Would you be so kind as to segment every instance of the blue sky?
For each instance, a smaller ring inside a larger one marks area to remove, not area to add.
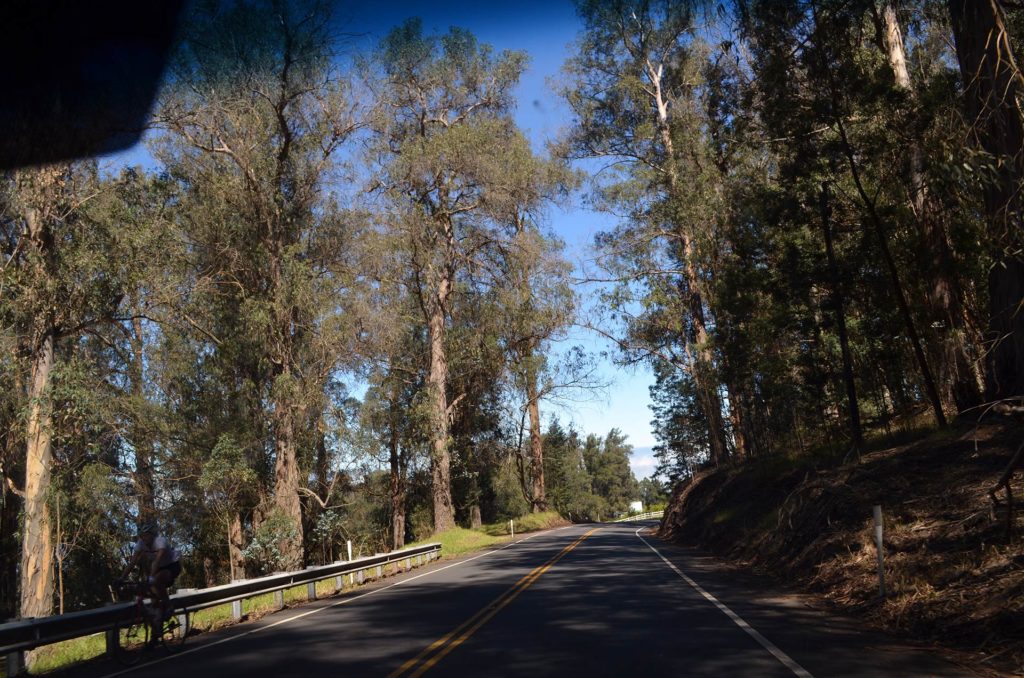
[[[565,0],[506,2],[483,4],[464,0],[421,2],[402,0],[391,2],[338,4],[335,9],[339,31],[351,35],[350,46],[357,51],[372,49],[389,29],[410,17],[420,16],[425,32],[444,32],[453,25],[471,30],[478,38],[498,50],[509,49],[525,51],[531,60],[517,90],[516,120],[539,152],[569,123],[569,111],[551,85],[569,54],[580,25],[571,3]],[[609,359],[602,362],[600,374],[611,385],[604,394],[596,394],[591,401],[543,408],[546,416],[558,416],[563,423],[571,422],[583,433],[605,434],[614,427],[626,433],[635,450],[631,462],[637,478],[651,475],[654,464],[650,449],[654,442],[651,431],[648,388],[654,379],[647,367],[629,371],[616,366]],[[584,209],[577,195],[572,205],[551,212],[549,225],[566,242],[568,257],[579,267],[591,257],[590,248],[595,233],[611,226],[610,217]],[[612,351],[610,344],[581,329],[573,333],[568,341],[594,352]],[[142,146],[110,158],[116,163],[153,164]]]

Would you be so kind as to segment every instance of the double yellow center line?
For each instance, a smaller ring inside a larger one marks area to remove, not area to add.
[[[402,676],[410,678],[417,678],[434,666],[449,653],[464,642],[496,614],[545,573],[557,562],[580,544],[584,540],[602,528],[595,528],[584,534],[566,547],[547,562],[537,567],[523,577],[511,588],[478,612],[477,614],[426,648],[417,656],[407,661],[395,671],[389,674],[388,678],[398,678]]]

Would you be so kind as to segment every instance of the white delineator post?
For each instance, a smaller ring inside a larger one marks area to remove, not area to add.
[[[510,524],[510,531],[511,537],[513,540],[515,535],[514,530],[514,522],[511,518],[509,522]]]
[[[883,559],[883,525],[881,505],[873,505],[873,511],[874,529],[876,546],[878,563],[879,590],[879,594],[882,598],[886,596],[886,592]]]
[[[351,540],[347,540],[346,542],[347,554],[347,561],[351,561],[352,559],[352,544]]]

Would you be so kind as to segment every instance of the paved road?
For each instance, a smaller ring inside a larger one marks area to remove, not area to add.
[[[283,675],[414,677],[419,676],[737,676],[969,676],[926,650],[909,648],[857,628],[855,623],[810,609],[794,597],[770,591],[757,579],[727,570],[712,558],[637,533],[638,525],[572,526],[534,535],[507,547],[455,561],[442,561],[347,595],[283,611],[261,620],[191,639],[179,656],[163,657],[120,675],[183,678]],[[83,677],[116,676],[119,666],[103,663],[72,672]]]

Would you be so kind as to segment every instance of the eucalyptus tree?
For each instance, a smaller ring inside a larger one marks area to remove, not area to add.
[[[510,117],[514,103],[512,92],[526,64],[525,54],[507,51],[496,54],[466,31],[454,28],[444,35],[424,35],[419,20],[411,20],[391,32],[382,42],[371,65],[370,84],[380,105],[370,157],[376,195],[396,252],[400,252],[413,276],[413,291],[426,331],[429,355],[425,381],[429,399],[434,528],[439,532],[455,525],[451,480],[452,451],[451,422],[465,395],[452,392],[449,337],[454,306],[465,289],[485,289],[495,283],[496,249],[511,239],[516,213],[537,208],[557,181],[561,169],[536,157]]]
[[[519,430],[528,429],[529,451],[529,484],[523,486],[533,511],[546,511],[548,507],[545,490],[543,444],[540,408],[541,401],[571,386],[583,387],[585,376],[579,361],[566,363],[560,365],[551,358],[553,343],[564,339],[568,328],[575,320],[577,305],[576,293],[571,286],[569,265],[561,255],[561,242],[543,233],[528,215],[517,215],[516,230],[501,262],[502,276],[507,283],[498,289],[498,303],[502,317],[501,339],[506,351],[514,390],[521,394],[522,409]]]
[[[94,162],[69,165],[52,165],[18,171],[2,178],[2,218],[4,262],[0,284],[0,322],[3,328],[5,372],[12,374],[17,390],[18,440],[24,451],[21,488],[11,472],[13,459],[3,458],[6,485],[22,500],[22,516],[20,562],[20,613],[24,618],[50,615],[53,605],[54,522],[49,502],[54,471],[54,444],[64,420],[75,413],[73,407],[55,410],[54,381],[63,368],[57,356],[73,354],[73,346],[86,331],[115,321],[124,290],[134,272],[117,225],[99,207],[103,193],[111,188],[100,179]]]
[[[398,549],[404,546],[408,530],[409,467],[429,444],[429,409],[425,394],[427,339],[420,308],[416,305],[413,276],[405,269],[403,257],[389,247],[390,237],[386,231],[378,231],[368,239],[367,249],[375,254],[368,258],[367,274],[373,281],[367,301],[376,312],[376,321],[368,326],[358,352],[367,366],[367,380],[369,384],[360,414],[367,429],[371,431],[387,454],[390,532],[390,548]]]
[[[116,433],[118,459],[113,467],[130,484],[135,506],[133,512],[136,519],[142,521],[155,519],[160,491],[160,471],[169,449],[166,441],[173,429],[172,414],[157,377],[158,353],[162,336],[188,328],[186,320],[178,316],[184,248],[174,229],[170,215],[175,197],[172,183],[163,177],[147,175],[133,168],[125,168],[93,202],[120,230],[121,254],[133,266],[134,274],[123,289],[117,321],[92,328],[87,333],[88,346],[83,346],[96,382],[104,385],[94,391],[105,400],[106,418]]]
[[[565,152],[571,157],[608,163],[594,192],[595,203],[613,212],[626,215],[621,226],[597,239],[604,266],[619,285],[606,299],[619,315],[627,318],[627,337],[621,343],[652,360],[665,360],[692,373],[707,421],[711,458],[718,464],[729,456],[712,334],[713,310],[709,305],[709,261],[715,248],[715,231],[723,206],[717,190],[717,170],[703,136],[698,94],[703,64],[702,48],[693,38],[693,3],[653,0],[617,0],[613,2],[580,2],[577,7],[584,24],[575,55],[565,65],[570,81],[563,91],[576,119],[565,143]]]
[[[345,260],[350,250],[352,228],[329,189],[339,178],[339,150],[357,129],[351,92],[334,59],[328,7],[321,3],[207,3],[198,3],[186,19],[190,24],[157,115],[156,153],[182,188],[180,224],[192,246],[193,266],[209,305],[220,310],[217,331],[204,335],[209,350],[235,361],[242,391],[250,393],[250,417],[268,416],[272,443],[252,452],[273,458],[272,503],[263,510],[284,516],[273,522],[284,530],[278,544],[286,568],[300,565],[303,559],[300,450],[302,426],[336,364],[347,326],[341,289],[350,283]]]
[[[906,374],[904,352],[917,364],[917,374],[909,373],[911,392],[924,394],[940,426],[946,420],[942,404],[964,410],[978,399],[976,328],[972,299],[978,261],[975,244],[979,234],[967,208],[952,207],[964,183],[955,177],[963,157],[949,105],[953,93],[941,26],[922,12],[919,3],[900,3],[901,11],[914,24],[912,58],[909,64],[893,4],[806,2],[749,2],[740,22],[754,80],[749,101],[766,131],[765,142],[777,159],[769,180],[778,198],[788,200],[793,227],[829,221],[824,259],[834,262],[828,268],[816,263],[808,271],[816,288],[824,282],[850,300],[841,310],[834,294],[830,305],[846,316],[838,334],[848,334],[844,371],[847,392],[864,391],[860,407],[883,413],[893,391],[892,374]],[[831,345],[834,326],[815,322],[817,333]],[[825,185],[832,197],[825,209],[814,210]],[[881,336],[898,336],[898,343],[876,341]],[[841,275],[821,275],[830,267]]]
[[[1024,75],[1018,62],[1019,46],[1015,49],[1006,14],[1007,3],[1002,0],[947,0],[962,80],[964,106],[970,138],[979,155],[976,165],[983,176],[983,195],[987,226],[988,254],[991,260],[987,282],[989,301],[987,396],[997,399],[1024,395],[1024,235],[1024,201],[1021,196],[1024,185],[1024,121],[1021,105],[1024,94]]]
[[[938,161],[926,146],[926,135],[934,125],[934,121],[948,106],[948,101],[930,97],[935,78],[911,77],[905,22],[909,20],[920,25],[910,45],[915,49],[915,60],[919,73],[933,72],[943,53],[936,50],[936,43],[945,37],[945,26],[921,20],[924,8],[915,4],[887,1],[878,6],[872,2],[870,7],[876,27],[876,43],[887,58],[891,70],[896,102],[894,120],[898,125],[895,129],[906,140],[908,155],[904,173],[908,204],[920,231],[922,244],[930,259],[924,269],[926,280],[926,298],[932,327],[938,330],[936,363],[939,371],[939,385],[945,399],[960,412],[979,403],[984,387],[983,373],[977,351],[981,339],[974,311],[970,305],[969,272],[963,264],[963,253],[958,257],[950,229],[951,216],[943,205],[935,178]]]

